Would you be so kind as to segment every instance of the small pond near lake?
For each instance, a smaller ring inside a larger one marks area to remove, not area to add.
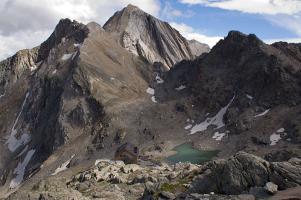
[[[174,164],[180,162],[189,162],[195,164],[201,164],[207,161],[209,161],[218,154],[219,151],[217,150],[211,151],[207,151],[195,149],[191,143],[184,143],[174,148],[173,150],[177,152],[177,153],[171,156],[167,157],[167,161],[170,163]]]

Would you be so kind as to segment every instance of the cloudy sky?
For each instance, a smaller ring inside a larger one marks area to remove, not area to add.
[[[301,0],[0,0],[0,60],[15,53],[17,50],[34,47],[42,42],[49,36],[60,19],[66,17],[77,20],[84,23],[95,21],[102,25],[116,11],[121,9],[129,3],[136,5],[147,12],[165,21],[167,21],[189,39],[195,39],[213,46],[216,42],[227,34],[229,30],[237,30],[247,33],[254,33],[265,41],[269,43],[280,40],[291,42],[301,42]]]

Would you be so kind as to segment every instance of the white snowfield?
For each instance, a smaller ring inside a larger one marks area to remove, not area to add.
[[[18,166],[15,168],[14,173],[16,176],[16,177],[12,179],[10,183],[10,187],[11,189],[15,188],[21,184],[23,180],[26,168],[31,159],[35,152],[35,151],[36,150],[32,149],[28,151],[23,161],[18,163]]]
[[[79,43],[74,43],[74,47],[80,47],[82,45]]]
[[[227,134],[225,133],[223,133],[215,132],[212,138],[216,140],[217,141],[221,141],[224,136]]]
[[[0,99],[5,96],[5,91],[4,93],[0,95]]]
[[[36,70],[37,69],[37,65],[35,64],[31,65],[30,68],[31,72]]]
[[[57,69],[55,69],[52,73],[53,75],[57,73]]]
[[[178,87],[174,89],[178,91],[185,89],[187,87],[185,85],[181,85]]]
[[[251,100],[254,98],[250,95],[248,94],[247,94],[246,93],[246,97]]]
[[[154,89],[149,87],[149,88],[146,89],[146,92],[151,95],[153,96],[151,98],[152,102],[157,103],[155,96],[155,90]]]
[[[157,101],[155,97],[156,96],[152,96],[151,98],[152,102],[157,103]]]
[[[150,88],[147,88],[146,92],[151,95],[154,95],[155,93],[154,89],[149,87]]]
[[[70,53],[72,54],[64,54],[61,59],[61,60],[65,61],[70,59],[71,58],[72,58],[74,53]]]
[[[27,93],[24,100],[20,111],[15,121],[11,130],[11,134],[10,135],[7,139],[6,144],[8,145],[8,149],[12,152],[16,151],[19,147],[27,144],[30,140],[30,135],[29,135],[26,133],[25,133],[18,137],[18,130],[16,129],[17,123],[18,125],[19,117],[20,117],[22,113],[28,97],[29,95],[29,93]]]
[[[281,138],[280,134],[274,133],[270,136],[270,145],[272,146],[276,145]]]
[[[187,130],[191,129],[193,125],[191,124],[189,124],[185,126],[184,129]]]
[[[284,133],[285,131],[285,129],[283,128],[279,128],[281,129],[278,129],[275,133],[271,134],[270,139],[270,145],[273,146],[277,144],[281,139],[281,133]]]
[[[263,116],[267,114],[270,110],[271,109],[268,109],[263,112],[254,116],[255,118]]]
[[[285,129],[283,128],[281,128],[276,131],[277,133],[281,133],[285,132]]]
[[[76,154],[73,154],[70,159],[65,162],[58,167],[55,171],[55,172],[51,174],[54,175],[55,175],[69,168],[69,165],[71,161],[75,155]]]
[[[156,79],[157,84],[161,84],[165,82],[164,81],[157,73],[155,80]]]
[[[221,109],[214,117],[209,117],[204,121],[199,124],[195,125],[190,131],[190,134],[194,134],[198,132],[201,132],[207,130],[207,128],[211,125],[215,126],[215,129],[218,129],[224,127],[225,125],[223,121],[223,118],[229,107],[233,101],[235,97],[235,95],[226,106],[222,108]]]
[[[73,61],[76,56],[77,56],[78,52],[79,51],[77,51],[73,53],[72,55],[72,59]]]

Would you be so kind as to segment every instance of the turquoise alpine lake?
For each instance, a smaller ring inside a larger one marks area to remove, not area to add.
[[[173,164],[180,162],[189,162],[195,164],[201,164],[207,161],[209,161],[218,154],[219,151],[218,150],[210,151],[205,151],[196,149],[189,143],[184,143],[174,148],[173,150],[177,152],[176,154],[171,156],[167,157],[167,161]]]

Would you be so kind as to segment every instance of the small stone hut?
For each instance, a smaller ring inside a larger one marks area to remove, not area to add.
[[[139,152],[138,147],[130,143],[126,143],[122,145],[116,150],[114,158],[116,160],[120,160],[124,162],[126,164],[137,164],[138,160]]]

